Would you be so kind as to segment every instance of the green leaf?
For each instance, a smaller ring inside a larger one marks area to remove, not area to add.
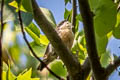
[[[20,10],[24,12],[21,12],[22,20],[24,25],[27,26],[32,22],[33,18],[33,17],[32,13],[27,13],[26,9],[25,11],[23,4],[22,6],[21,4],[20,9]],[[14,15],[16,19],[14,21],[15,25],[18,26],[19,26],[18,15],[14,10],[12,7],[12,10],[11,8],[12,12]],[[9,8],[11,6],[16,8],[17,10],[18,8],[18,6],[16,1],[13,1],[9,3]],[[27,0],[25,0],[25,1],[26,1]]]
[[[16,8],[17,10],[18,8],[18,4],[15,0],[11,2],[10,1],[9,5]],[[22,11],[27,12],[24,8],[22,4],[20,7],[21,12]],[[19,1],[21,0],[17,0]]]
[[[2,73],[2,80],[7,80],[6,77],[6,72],[4,70]]]
[[[115,29],[113,31],[113,35],[116,39],[120,39],[120,23],[117,28],[116,26]]]
[[[7,71],[8,69],[8,68],[7,64],[3,61],[3,68],[2,66],[3,70],[3,71]]]
[[[30,80],[41,80],[38,78],[33,78]]]
[[[40,35],[40,43],[44,45],[48,45],[49,41],[45,35]]]
[[[69,1],[71,4],[71,0],[63,0],[65,1],[65,6]]]
[[[120,22],[120,11],[117,15],[117,19],[116,26],[115,27],[119,26]]]
[[[40,7],[41,11],[42,11],[49,22],[50,22],[53,27],[56,27],[56,23],[53,15],[51,11],[45,8]]]
[[[32,9],[31,0],[22,0],[22,4],[25,10],[29,12],[32,12]]]
[[[23,72],[18,75],[16,80],[41,80],[38,78],[31,78],[32,73],[32,69],[31,67],[28,71],[27,69],[23,71]]]
[[[17,80],[31,80],[32,68],[29,69],[29,70],[25,72],[26,71],[24,71],[17,76]]]
[[[32,48],[37,55],[39,57],[43,57],[44,53],[45,53],[46,49],[47,46],[41,44],[39,45],[34,42],[31,42],[30,44]]]
[[[38,27],[33,23],[31,23],[28,27],[29,29],[39,37],[40,37],[40,31]]]
[[[6,75],[6,77],[7,75],[6,80],[15,80],[16,78],[16,76],[11,72],[10,67],[10,65]]]
[[[15,20],[15,18],[14,14],[10,8],[8,6],[4,5],[4,9],[3,20],[4,23]]]
[[[16,1],[19,5],[22,1],[23,0],[16,0]]]
[[[26,27],[25,29],[26,31],[32,38],[35,42],[36,44],[40,45],[40,38],[33,32],[32,31],[29,27]]]
[[[113,31],[113,36],[118,39],[120,39],[120,13],[118,13],[117,16],[117,22],[115,27]]]
[[[31,5],[31,0],[16,0],[16,1],[13,1],[9,3],[9,5],[15,7],[16,9],[18,9],[18,4],[20,4],[20,10],[25,12],[32,12],[32,5]],[[20,4],[20,2],[22,3]],[[22,1],[22,2],[21,2]]]
[[[72,10],[70,10],[70,11],[65,8],[64,17],[65,20],[66,18],[67,20],[68,16],[70,16],[69,19],[68,20],[71,22]]]
[[[32,22],[33,18],[33,17],[32,13],[21,12],[21,15],[24,26],[27,26]],[[15,23],[16,27],[19,27],[19,20],[17,18],[18,17],[16,13],[16,17]]]
[[[12,45],[9,49],[10,54],[13,60],[17,63],[21,60],[20,59],[19,57],[21,52],[19,45],[16,41],[13,42],[16,43]]]
[[[100,0],[88,0],[90,5],[90,9],[91,8],[94,13],[98,5]]]
[[[77,18],[79,21],[83,21],[82,20],[81,14],[79,14],[76,16],[76,20]]]
[[[67,76],[67,72],[66,68],[61,60],[57,60],[53,61],[50,65],[50,68],[53,72],[62,77],[66,77]],[[50,78],[51,77],[55,77],[53,75],[49,73]]]
[[[79,21],[82,21],[82,18],[80,14],[79,13],[76,17],[76,21],[75,25],[76,23],[75,28],[75,34],[78,30],[79,32]]]
[[[30,68],[27,72],[26,70],[19,74],[17,78],[17,80],[41,80],[38,78],[31,78],[32,72],[32,68]]]
[[[116,22],[117,9],[116,11],[117,7],[117,5],[115,3],[114,4],[112,0],[100,0],[100,1],[96,10],[94,20],[94,25],[96,33],[98,36],[103,36],[110,32],[114,27]]]
[[[98,51],[99,56],[101,56],[101,54],[106,52],[107,44],[108,44],[108,40],[107,36],[103,36],[103,37],[96,36],[97,49]]]
[[[110,54],[108,50],[106,53],[105,51],[104,55],[103,53],[100,60],[102,67],[105,67],[105,69],[110,62]]]
[[[79,36],[77,40],[74,40],[73,47],[72,48],[72,52],[76,55],[78,55],[78,58],[84,60],[85,58],[85,54],[83,53],[86,53],[86,47],[85,49],[84,44],[82,44],[83,39],[84,37],[83,36]]]

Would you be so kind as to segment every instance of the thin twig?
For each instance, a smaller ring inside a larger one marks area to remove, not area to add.
[[[4,25],[3,20],[3,12],[4,4],[4,0],[2,0],[1,5],[1,29],[0,42],[0,80],[2,80],[2,41],[3,29]]]
[[[72,17],[71,22],[74,27],[73,28],[73,33],[75,33],[76,20],[77,10],[76,4],[76,0],[72,0]]]
[[[21,29],[23,36],[24,39],[26,43],[33,55],[40,63],[44,64],[46,69],[54,76],[58,79],[61,80],[65,80],[59,76],[52,71],[52,70],[48,68],[46,64],[36,55],[29,43],[26,37],[26,35],[24,31],[22,20],[21,15],[21,11],[19,10],[18,12],[19,20],[21,28]]]

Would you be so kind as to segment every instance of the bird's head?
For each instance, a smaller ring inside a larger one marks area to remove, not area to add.
[[[73,27],[71,23],[69,21],[65,20],[61,22],[58,24],[58,26],[59,28],[64,29],[69,28],[67,29],[72,29]]]

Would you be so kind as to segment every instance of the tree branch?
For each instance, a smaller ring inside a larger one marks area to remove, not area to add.
[[[92,71],[93,69],[94,76],[96,79],[97,80],[103,80],[100,78],[103,78],[104,69],[102,68],[100,63],[97,51],[95,37],[94,31],[93,20],[92,11],[91,13],[90,7],[88,3],[88,0],[78,0],[79,4],[79,7],[80,11],[83,21],[84,28],[86,41],[87,50],[89,58],[89,60],[91,65]]]
[[[23,37],[25,41],[33,55],[40,63],[44,64],[47,70],[54,76],[58,79],[61,80],[65,80],[54,73],[54,72],[50,70],[47,66],[35,53],[29,43],[26,37],[26,35],[24,31],[22,20],[21,15],[21,11],[19,10],[18,12],[19,20],[21,28],[21,31],[23,35]]]
[[[117,58],[119,59],[115,60],[113,64],[109,64],[106,69],[106,75],[109,76],[119,65],[120,67],[120,58]]]
[[[1,29],[0,42],[0,80],[2,80],[2,42],[3,30],[4,25],[3,18],[3,12],[4,4],[4,0],[2,0],[1,5]]]
[[[30,3],[32,3],[34,18],[37,23],[42,30],[45,34],[51,43],[52,45],[55,49],[57,53],[62,60],[66,66],[70,76],[71,76],[72,80],[79,80],[80,78],[80,73],[81,69],[79,61],[77,60],[67,48],[64,44],[60,38],[57,34],[57,33],[53,28],[53,27],[45,17],[41,10],[38,6],[35,0],[31,0],[32,2]],[[79,74],[79,78],[78,76]]]
[[[90,65],[89,58],[87,57],[82,66],[82,68],[84,79],[82,80],[86,80],[89,74],[91,69]]]
[[[76,0],[72,0],[72,17],[71,22],[73,26],[74,26],[72,30],[74,34],[75,32],[76,21],[77,9],[76,4]]]

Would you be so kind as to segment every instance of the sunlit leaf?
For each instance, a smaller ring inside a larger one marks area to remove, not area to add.
[[[107,52],[106,51],[107,46],[108,42],[108,40],[107,36],[103,36],[103,37],[96,36],[97,49],[98,51],[99,56],[103,53]]]
[[[38,78],[33,78],[30,80],[41,80]]]
[[[31,23],[28,27],[29,29],[39,37],[40,37],[40,31],[38,27],[33,23]]]
[[[84,37],[80,36],[79,35],[78,40],[74,40],[73,47],[72,48],[72,52],[76,55],[78,55],[78,58],[84,60],[85,58],[85,54],[83,53],[86,53],[86,50],[83,44],[81,44],[81,41],[83,38]]]
[[[67,19],[68,18],[68,21],[70,21],[71,22],[72,10],[69,11],[69,10],[68,10],[65,8],[65,12],[64,12],[64,19]],[[68,17],[69,17],[69,18]]]
[[[48,45],[49,41],[45,35],[40,35],[40,43],[44,45]]]
[[[9,5],[13,7],[18,8],[18,5],[16,1],[15,0],[9,3]],[[20,7],[21,12],[22,11],[27,12],[24,8],[22,4]]]
[[[15,80],[16,78],[16,76],[11,72],[10,67],[10,65],[7,73],[7,75],[6,75],[8,80]]]
[[[15,20],[15,18],[14,14],[11,9],[7,6],[5,4],[4,8],[4,12],[3,17],[4,23],[7,22]]]
[[[31,78],[32,72],[32,68],[30,68],[27,72],[26,70],[19,74],[17,78],[17,80],[41,80],[38,78]]]
[[[113,36],[118,39],[120,39],[120,13],[118,13],[117,16],[117,22],[115,27],[113,31]]]
[[[16,1],[13,1],[9,3],[10,6],[12,6],[18,9],[18,4],[20,4],[21,1],[20,10],[25,12],[32,12],[32,5],[31,5],[31,0],[16,0]],[[22,2],[21,2],[22,1]]]
[[[8,70],[8,66],[3,60],[3,68],[2,66],[3,70],[3,71],[7,71]]]
[[[107,34],[108,39],[110,39],[111,38],[113,34],[112,35],[112,31]]]
[[[32,31],[29,27],[26,27],[25,29],[26,31],[32,38],[39,46],[40,44],[40,38],[33,32]]]
[[[97,35],[99,36],[103,36],[110,32],[114,27],[116,22],[117,10],[116,11],[117,7],[117,5],[115,3],[114,4],[112,0],[100,0],[99,4],[95,12],[94,23],[95,30]]]
[[[9,51],[12,58],[15,62],[19,62],[20,58],[19,60],[20,52],[21,52],[20,48],[17,43],[15,44],[9,48]]]
[[[24,12],[21,12],[22,20],[24,25],[27,26],[31,23],[33,18],[32,13],[26,13],[28,12],[24,9],[23,5],[21,5],[20,10]],[[18,16],[16,12],[13,10],[15,9],[11,10],[14,11],[14,13],[13,11],[14,15],[16,18],[14,22],[16,23],[14,24],[18,26],[19,22],[18,20]],[[16,7],[14,8],[18,9],[18,6],[16,1],[11,1],[13,2],[9,3],[9,6]]]
[[[50,69],[55,73],[60,76],[65,77],[67,76],[67,72],[66,68],[61,60],[57,60],[53,61],[50,65]],[[55,77],[54,76],[49,73],[50,78],[51,77]]]
[[[41,11],[42,11],[49,22],[50,22],[53,27],[56,27],[56,23],[53,15],[51,11],[45,8],[40,7]]]
[[[31,42],[30,44],[32,48],[37,55],[39,57],[43,57],[44,54],[46,49],[46,46],[41,44],[39,45],[34,42]]]
[[[4,70],[2,73],[2,80],[7,80],[6,77],[6,72]]]
[[[79,21],[83,21],[82,20],[81,14],[79,14],[76,16],[76,20],[77,18]]]
[[[113,35],[115,38],[120,39],[120,23],[117,28],[116,26],[115,29],[113,31]]]
[[[103,54],[102,55],[100,60],[102,67],[107,67],[107,66],[110,62],[110,53],[108,51]]]
[[[82,21],[82,18],[80,14],[79,13],[76,17],[75,29],[75,33],[78,32],[79,32],[79,21]]]
[[[17,80],[30,80],[31,79],[32,69],[31,67],[28,71],[24,71],[17,76]]]

